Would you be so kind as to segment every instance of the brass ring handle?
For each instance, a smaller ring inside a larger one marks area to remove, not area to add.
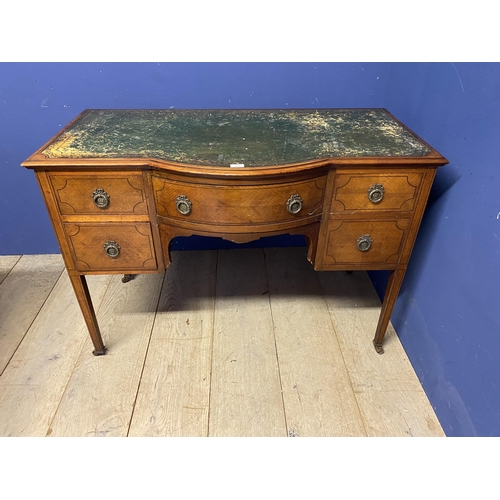
[[[187,215],[191,212],[192,206],[192,204],[188,197],[184,195],[179,195],[176,199],[175,201],[177,209],[182,215]]]
[[[108,240],[108,241],[104,243],[104,248],[107,255],[111,258],[117,258],[120,254],[120,247],[116,242],[112,240]]]
[[[373,241],[370,235],[365,234],[358,238],[357,243],[357,247],[361,252],[365,252],[369,250],[371,246]]]
[[[301,211],[303,203],[303,201],[299,195],[297,194],[293,194],[288,200],[286,204],[287,209],[289,213],[294,214],[296,214]]]
[[[92,194],[92,198],[95,205],[99,208],[103,209],[107,207],[109,205],[110,197],[104,190],[105,189],[97,188]]]
[[[385,192],[384,188],[382,184],[373,184],[368,190],[368,197],[369,201],[375,204],[380,203],[382,200]]]

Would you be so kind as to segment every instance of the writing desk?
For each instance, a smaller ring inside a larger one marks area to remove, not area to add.
[[[278,234],[303,234],[308,246],[308,259],[317,271],[391,270],[373,343],[378,353],[383,353],[382,343],[392,310],[401,286],[437,168],[449,162],[384,109],[215,110],[86,110],[21,165],[35,171],[61,250],[68,273],[94,345],[94,355],[106,353],[85,278],[89,274],[124,274],[124,282],[134,274],[163,272],[170,263],[170,245],[173,237],[196,235],[220,237],[238,243]]]

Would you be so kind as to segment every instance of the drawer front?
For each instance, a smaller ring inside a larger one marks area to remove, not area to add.
[[[85,224],[65,224],[64,226],[68,241],[72,250],[77,269],[81,271],[119,271],[134,270],[138,272],[142,270],[147,271],[156,269],[157,265],[150,225],[149,223]]]
[[[303,219],[321,215],[323,196],[326,183],[326,176],[305,181],[290,183],[243,186],[228,186],[193,184],[177,182],[158,177],[152,177],[158,215],[164,217],[197,223],[212,224],[260,224],[284,222]]]
[[[142,174],[130,174],[126,173],[112,174],[87,174],[83,175],[59,174],[52,173],[50,179],[61,215],[99,215],[136,214],[143,215],[148,213],[146,201],[146,194]]]
[[[374,264],[378,265],[398,263],[410,221],[406,219],[399,220],[369,221],[353,221],[331,220],[327,225],[326,246],[323,261],[324,265],[347,264]]]
[[[422,173],[407,173],[403,174],[391,173],[366,174],[336,173],[331,213],[338,213],[361,210],[380,211],[387,210],[410,211],[414,209],[420,184],[422,179]]]

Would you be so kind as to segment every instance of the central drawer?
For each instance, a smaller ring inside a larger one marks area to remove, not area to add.
[[[326,175],[298,182],[250,185],[217,185],[186,183],[153,176],[153,186],[158,215],[166,218],[203,224],[236,225],[268,224],[320,217],[326,181]]]

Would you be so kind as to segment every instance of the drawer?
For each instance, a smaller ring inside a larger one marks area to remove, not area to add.
[[[288,183],[257,185],[209,185],[178,182],[158,177],[152,177],[158,216],[198,223],[226,225],[278,223],[321,216],[323,197],[327,178],[323,176],[304,181]]]
[[[372,265],[395,264],[399,262],[400,254],[403,248],[406,233],[410,223],[409,219],[374,221],[344,221],[333,218],[327,225],[325,254],[323,260],[323,265],[348,264],[368,264]]]
[[[90,173],[73,175],[52,173],[50,179],[60,212],[63,215],[134,214],[147,214],[146,194],[143,179],[141,173],[118,173],[100,174]]]
[[[337,173],[335,177],[335,184],[331,209],[331,213],[339,213],[347,211],[368,210],[373,211],[394,210],[410,212],[414,209],[419,187],[422,179],[422,173],[418,172],[411,173],[366,173]]]
[[[76,266],[79,271],[142,271],[155,270],[157,266],[150,224],[146,223],[85,224],[64,224],[64,226],[68,241],[72,250]]]

